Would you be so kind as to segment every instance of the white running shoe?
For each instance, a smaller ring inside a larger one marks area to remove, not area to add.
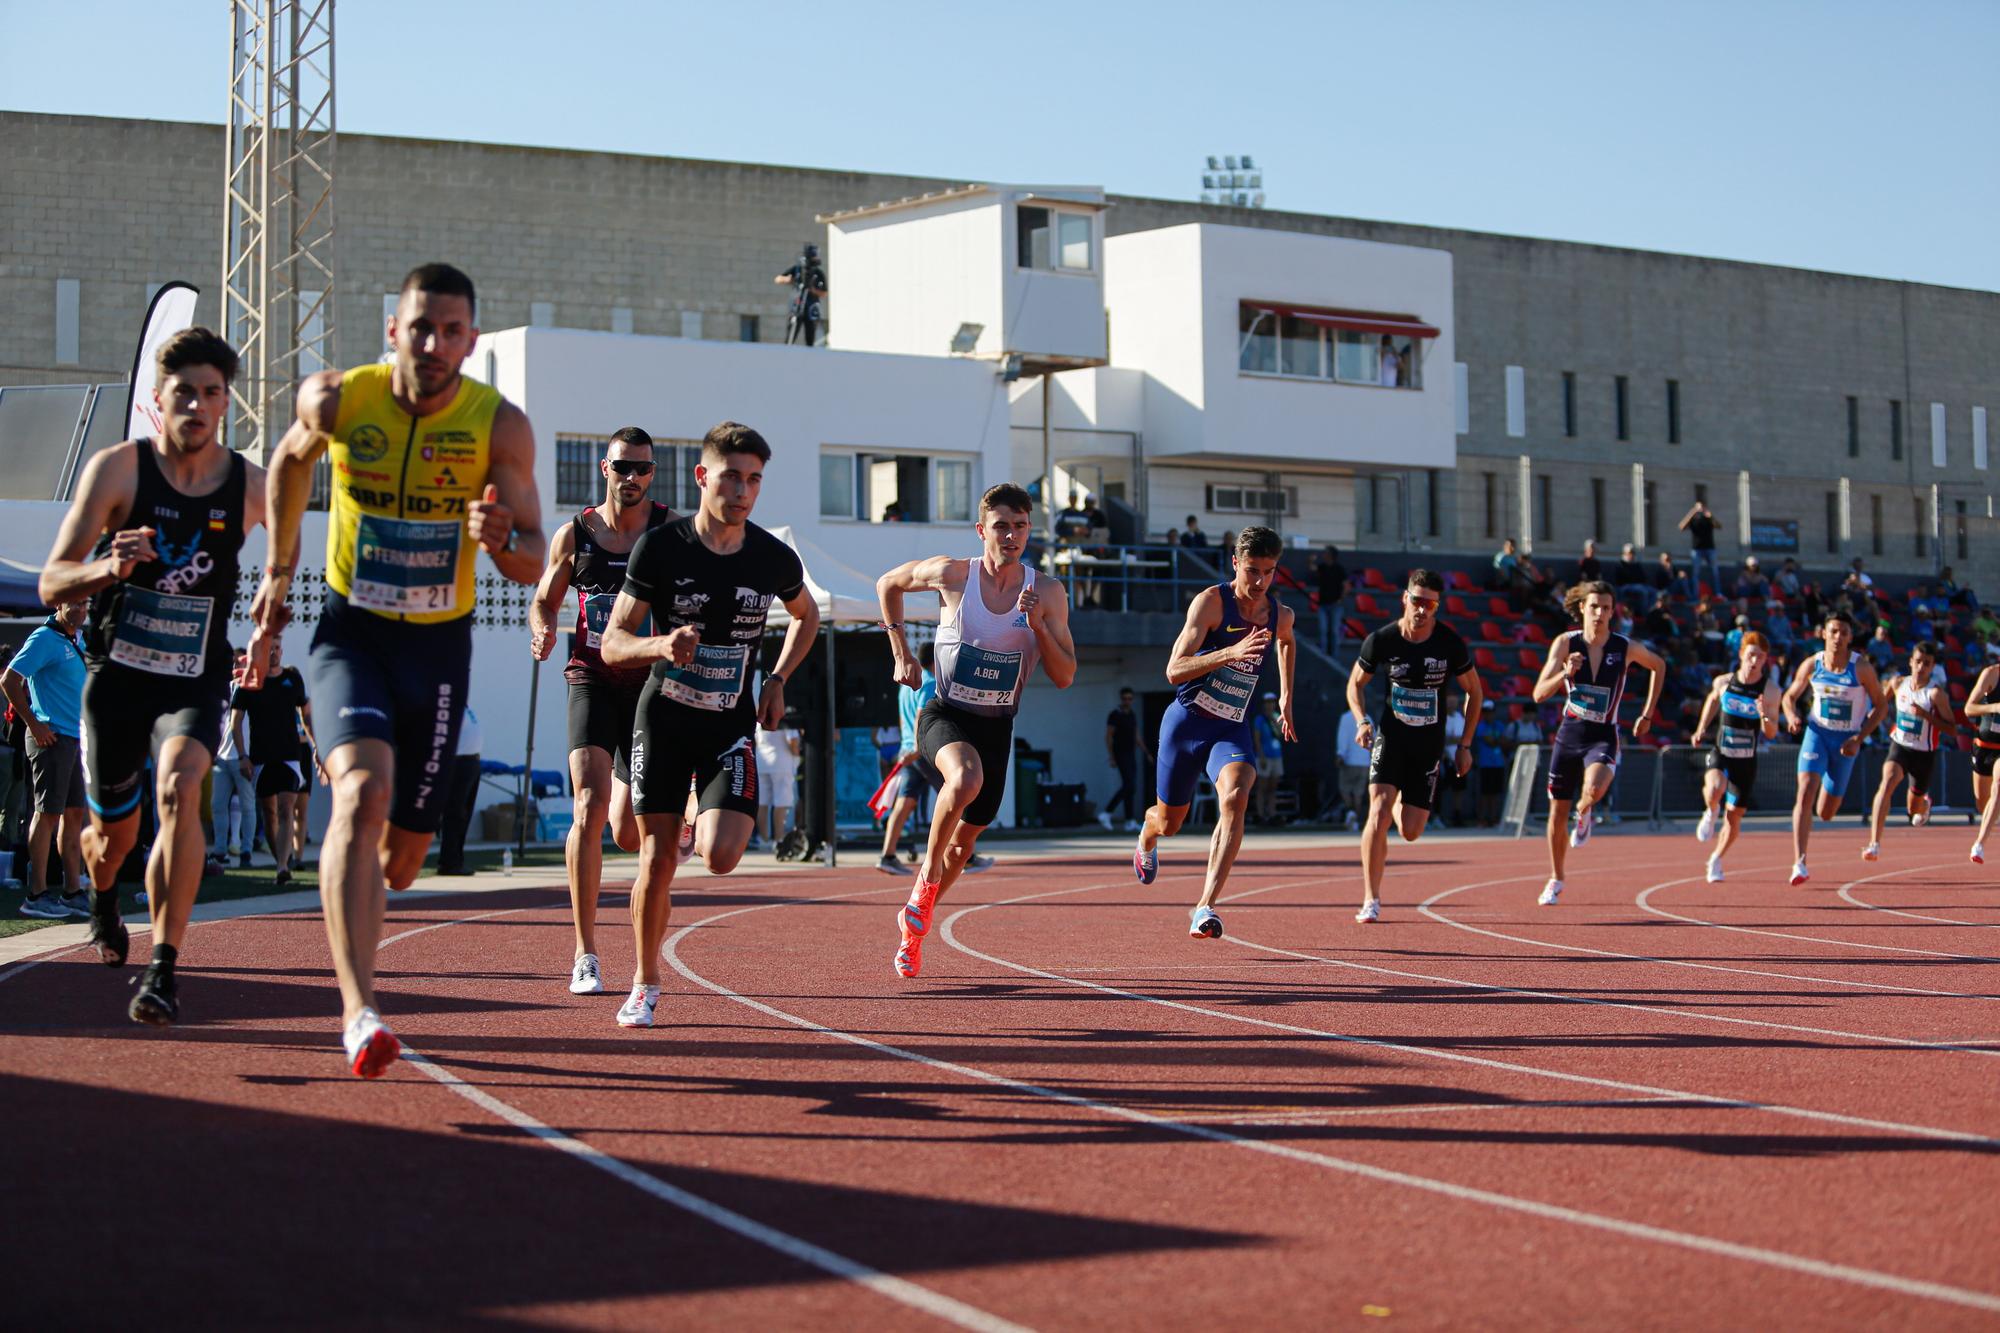
[[[1589,841],[1595,820],[1595,807],[1589,807],[1578,812],[1574,826],[1569,837],[1569,844],[1572,849],[1584,846]]]
[[[1698,841],[1705,843],[1709,841],[1714,837],[1718,820],[1714,810],[1710,808],[1704,810],[1696,829],[1695,834]]]
[[[1357,923],[1366,924],[1378,921],[1380,914],[1380,899],[1368,899],[1356,914],[1355,919]]]
[[[1863,850],[1861,854],[1863,860],[1872,862],[1879,860],[1880,848],[1878,843],[1870,842]]]
[[[1219,916],[1210,907],[1197,907],[1191,911],[1190,937],[1199,938],[1222,938],[1223,928]]]
[[[617,1012],[617,1023],[623,1027],[650,1027],[654,1025],[655,1013],[659,1001],[660,987],[656,985],[635,984],[629,997]]]
[[[372,1008],[363,1008],[345,1029],[343,1042],[351,1070],[356,1076],[366,1079],[379,1078],[400,1055],[400,1043]]]
[[[602,983],[598,956],[593,953],[586,953],[576,959],[573,966],[573,972],[569,987],[571,993],[581,995],[602,994],[605,988]]]
[[[1550,878],[1538,897],[1537,904],[1543,906],[1557,905],[1565,884],[1560,879]]]
[[[1707,861],[1706,874],[1706,882],[1711,883],[1723,883],[1725,878],[1720,858],[1712,857]]]
[[[1919,810],[1910,814],[1909,823],[1914,827],[1922,827],[1928,822],[1931,812],[1931,804],[1927,799]]]
[[[1805,862],[1801,860],[1794,863],[1789,881],[1792,886],[1799,886],[1805,884],[1810,879],[1810,873]]]
[[[1969,860],[1975,864],[1984,864],[1984,851],[1983,842],[1975,842],[1972,846],[1969,853]]]

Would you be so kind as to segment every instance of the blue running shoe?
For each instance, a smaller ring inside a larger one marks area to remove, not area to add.
[[[1219,917],[1212,908],[1199,907],[1191,911],[1190,936],[1198,938],[1222,938],[1223,928]]]
[[[1133,865],[1136,878],[1143,884],[1152,884],[1156,878],[1158,865],[1157,847],[1149,851],[1140,846],[1135,846]]]

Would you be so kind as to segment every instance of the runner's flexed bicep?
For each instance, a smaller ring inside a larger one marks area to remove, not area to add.
[[[876,586],[883,625],[888,632],[893,656],[892,674],[897,683],[914,688],[921,682],[922,669],[909,647],[904,621],[905,594],[912,592],[936,591],[946,611],[950,611],[950,597],[964,588],[966,560],[935,556],[907,562],[886,572],[878,578]]]

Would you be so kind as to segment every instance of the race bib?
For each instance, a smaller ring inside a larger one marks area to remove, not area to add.
[[[1020,680],[1022,656],[1020,652],[998,652],[962,642],[958,647],[946,697],[950,702],[968,705],[1003,706],[1014,702]]]
[[[1204,677],[1197,691],[1192,697],[1193,704],[1209,714],[1225,721],[1241,722],[1246,715],[1257,684],[1257,675],[1226,664]]]
[[[1570,717],[1589,722],[1603,723],[1610,720],[1611,690],[1607,687],[1592,685],[1573,685],[1570,690],[1564,712]]]
[[[1721,711],[1727,716],[1755,721],[1760,719],[1759,703],[1756,698],[1726,691],[1722,697]]]
[[[1842,729],[1849,729],[1853,722],[1853,703],[1849,698],[1824,695],[1818,699],[1818,714],[1821,719]]]
[[[1389,704],[1391,715],[1405,725],[1417,727],[1434,725],[1439,719],[1439,699],[1437,690],[1430,688],[1408,688],[1391,683],[1389,690]]]
[[[1916,714],[1899,710],[1896,717],[1894,730],[1901,736],[1910,738],[1913,742],[1921,739],[1924,721]]]
[[[750,645],[714,645],[703,643],[697,645],[695,659],[685,666],[669,666],[665,671],[660,689],[661,695],[687,706],[708,711],[727,711],[735,707],[742,693],[749,661]]]
[[[121,603],[109,656],[112,661],[143,671],[173,677],[190,678],[202,675],[214,599],[209,597],[166,594],[128,584]]]
[[[363,514],[357,524],[354,572],[348,600],[351,605],[375,611],[398,613],[451,611],[456,609],[458,565],[464,531],[461,523],[406,520]]]

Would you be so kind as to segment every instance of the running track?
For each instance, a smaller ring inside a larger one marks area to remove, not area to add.
[[[1544,872],[1540,843],[1437,839],[1393,853],[1384,922],[1357,927],[1354,845],[1251,840],[1222,907],[1227,939],[1187,939],[1200,839],[1170,843],[1158,884],[1137,887],[1111,843],[1102,859],[1008,860],[945,900],[916,984],[892,976],[893,910],[908,886],[865,867],[694,880],[677,897],[660,1029],[628,1034],[611,1022],[621,995],[569,996],[567,905],[559,886],[426,896],[394,902],[382,963],[384,1009],[418,1056],[375,1085],[345,1075],[317,915],[246,917],[197,925],[184,952],[183,1026],[163,1035],[123,1019],[128,980],[73,952],[0,974],[0,1085],[8,1112],[9,1323],[19,1328],[142,1317],[174,1323],[974,1327],[1997,1327],[2000,1310],[2000,874],[1964,863],[1964,829],[1891,830],[1886,861],[1862,864],[1856,834],[1819,832],[1811,886],[1788,888],[1789,837],[1756,833],[1737,847],[1729,883],[1706,886],[1693,839],[1607,835],[1575,855],[1561,907],[1533,906]],[[631,966],[621,897],[603,918],[607,980]]]

